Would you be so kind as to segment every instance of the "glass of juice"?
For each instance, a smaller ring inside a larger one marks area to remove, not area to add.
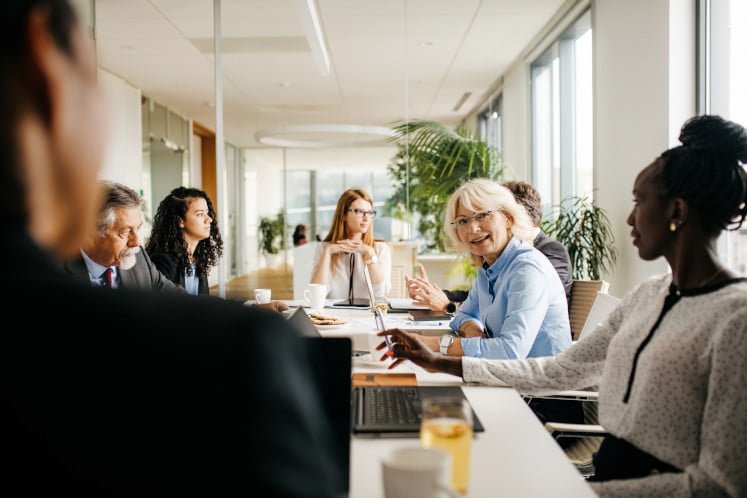
[[[387,299],[382,297],[376,297],[374,303],[369,308],[372,313],[375,313],[375,309],[379,309],[383,315],[387,314],[389,308]]]
[[[463,494],[468,491],[471,447],[473,431],[473,423],[471,407],[465,399],[456,397],[434,397],[423,399],[422,404],[422,418],[420,430],[420,439],[423,447],[441,449],[451,454],[452,458],[452,484],[455,490]]]

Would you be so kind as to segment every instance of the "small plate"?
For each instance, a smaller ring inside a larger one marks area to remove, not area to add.
[[[348,322],[346,322],[342,324],[320,325],[315,324],[315,327],[320,330],[332,330],[344,327],[348,325]]]

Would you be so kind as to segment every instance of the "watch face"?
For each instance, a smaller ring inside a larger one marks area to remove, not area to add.
[[[456,311],[456,304],[452,302],[449,302],[446,307],[446,312],[449,313],[455,313]]]

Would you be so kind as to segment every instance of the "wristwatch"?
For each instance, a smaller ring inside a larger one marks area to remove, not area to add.
[[[370,258],[366,261],[365,262],[366,265],[374,264],[378,262],[378,257],[375,253],[373,254],[372,254]]]
[[[445,310],[446,314],[450,316],[454,316],[455,312],[456,314],[457,307],[456,303],[455,303],[451,301],[446,305]]]
[[[447,334],[440,337],[439,343],[439,347],[441,355],[448,355],[448,349],[450,345],[454,343],[454,336]]]

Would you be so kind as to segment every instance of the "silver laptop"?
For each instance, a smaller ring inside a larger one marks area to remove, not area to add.
[[[376,301],[370,276],[367,265],[363,270],[364,277],[369,295],[370,303],[373,310],[377,330],[382,331],[387,330],[384,320],[382,311],[376,306]],[[385,341],[390,352],[392,348],[392,343],[390,337],[386,335]]]

